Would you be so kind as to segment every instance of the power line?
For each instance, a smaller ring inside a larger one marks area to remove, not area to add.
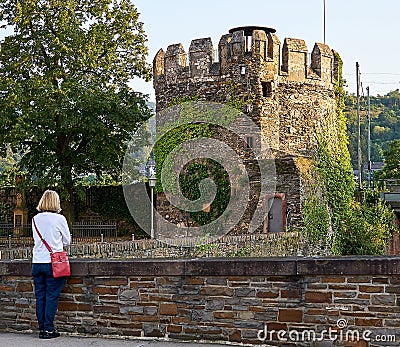
[[[373,84],[399,84],[400,82],[400,81],[394,82],[379,82],[369,81],[371,82],[366,82],[364,83]]]
[[[400,76],[400,73],[381,72],[371,72],[369,73],[362,73],[365,75],[389,75]],[[347,76],[353,76],[356,74],[354,73],[345,73],[342,75]]]
[[[362,74],[373,75],[400,75],[400,73],[396,73],[384,72],[376,73],[378,72],[373,72],[369,73],[364,73]]]
[[[379,82],[367,81],[363,83],[368,84],[387,84],[392,85],[399,84],[400,82],[400,81],[394,82]],[[348,85],[356,85],[356,83],[345,83]]]

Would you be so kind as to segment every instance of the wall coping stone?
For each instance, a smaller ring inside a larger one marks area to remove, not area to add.
[[[302,276],[325,275],[400,275],[400,257],[376,256],[343,256],[341,257],[286,257],[264,258],[196,258],[160,259],[71,259],[71,276],[196,276]],[[0,276],[31,276],[31,260],[5,260],[0,262]]]

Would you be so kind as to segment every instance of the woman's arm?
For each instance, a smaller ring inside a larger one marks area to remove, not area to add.
[[[67,221],[66,220],[64,216],[62,216],[62,221],[60,229],[61,229],[62,238],[63,246],[67,246],[70,245],[71,241],[71,236]]]

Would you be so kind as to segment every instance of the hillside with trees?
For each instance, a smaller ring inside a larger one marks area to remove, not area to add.
[[[371,120],[371,160],[375,162],[384,162],[385,154],[390,148],[390,144],[394,140],[400,139],[400,97],[399,88],[383,96],[370,96]],[[349,149],[351,157],[351,161],[353,168],[357,168],[357,138],[358,130],[357,107],[357,101],[356,96],[352,94],[347,94],[345,101],[345,113],[347,120],[347,128],[349,139]],[[361,119],[361,134],[362,160],[363,164],[367,164],[367,138],[368,134],[367,103],[367,97],[362,97],[360,101]]]

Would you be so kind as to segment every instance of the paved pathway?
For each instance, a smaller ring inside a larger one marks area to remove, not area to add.
[[[47,345],[53,347],[132,347],[211,347],[224,346],[220,344],[212,344],[189,342],[169,342],[165,341],[143,340],[129,339],[103,338],[85,337],[67,336],[63,335],[58,338],[47,340],[39,339],[37,334],[13,333],[0,333],[0,346],[19,347],[42,347]]]

